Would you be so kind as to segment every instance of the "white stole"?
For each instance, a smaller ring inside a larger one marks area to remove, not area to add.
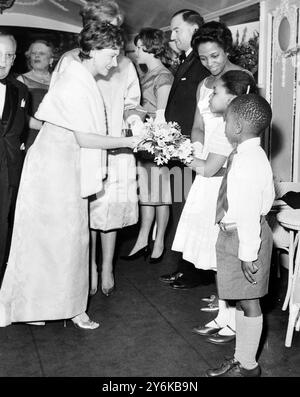
[[[104,102],[97,86],[95,79],[85,67],[79,61],[73,60],[60,71],[56,73],[54,82],[52,79],[48,93],[46,94],[35,115],[37,119],[48,122],[73,131],[77,131],[83,133],[92,133],[102,135],[107,135],[107,125]],[[80,164],[81,170],[81,196],[86,197],[101,191],[103,184],[103,180],[106,176],[106,150],[81,148]]]

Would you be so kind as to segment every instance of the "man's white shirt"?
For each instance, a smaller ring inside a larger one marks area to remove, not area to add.
[[[6,85],[5,85],[1,83],[0,84],[0,119],[2,119],[2,116],[5,102],[6,90]]]

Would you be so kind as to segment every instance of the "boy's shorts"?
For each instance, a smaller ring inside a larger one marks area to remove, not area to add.
[[[220,230],[216,244],[217,264],[217,270],[218,292],[220,299],[231,300],[243,300],[260,298],[268,293],[268,288],[273,241],[272,237],[272,233],[264,217],[262,217],[261,224],[261,245],[258,254],[258,258],[254,263],[259,269],[254,275],[257,284],[251,284],[246,278],[242,270],[241,261],[238,257],[239,241],[237,229],[224,231]]]

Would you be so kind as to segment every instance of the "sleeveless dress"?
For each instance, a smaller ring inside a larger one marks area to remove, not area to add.
[[[138,166],[138,177],[139,197],[140,205],[167,205],[172,204],[169,167],[164,166],[159,166],[154,163],[153,156],[145,152],[137,152]],[[147,115],[155,119],[157,107],[157,90],[164,85],[172,85],[173,81],[173,75],[165,66],[159,66],[154,69],[143,76],[141,80],[142,102],[143,108],[147,111]]]
[[[216,270],[216,253],[215,246],[217,239],[219,228],[215,223],[216,205],[222,177],[205,177],[197,175],[190,190],[178,224],[175,237],[172,246],[172,250],[182,252],[183,258],[184,259],[194,264],[196,268],[207,270]],[[217,116],[210,111],[209,106],[209,100],[213,90],[205,86],[206,80],[204,80],[200,92],[200,97],[197,105],[203,118],[205,129],[203,150],[201,158],[205,160],[210,152],[221,155],[228,156],[233,149],[225,135],[225,124],[223,117]]]
[[[136,159],[131,149],[127,148],[113,150],[109,150],[107,157],[107,177],[103,182],[103,187],[102,191],[89,198],[90,212],[90,228],[103,231],[113,230],[123,228],[137,223],[138,219],[138,205],[136,167]],[[106,107],[108,118],[108,135],[115,136],[122,136],[122,129],[126,128],[126,124],[123,118],[124,114],[124,110],[135,108],[140,105],[140,90],[139,81],[134,67],[131,61],[122,55],[116,68],[111,69],[111,74],[106,77],[98,80],[97,84],[103,96]]]
[[[29,100],[29,105],[28,114],[33,117],[37,110],[39,105],[42,101],[49,88],[49,85],[44,83],[38,82],[25,75],[21,75],[24,83],[28,88],[30,101]],[[29,128],[26,132],[25,140],[25,144],[26,152],[35,140],[39,132],[39,130]]]

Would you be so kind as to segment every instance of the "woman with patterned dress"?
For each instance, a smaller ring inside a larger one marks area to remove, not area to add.
[[[138,159],[138,180],[140,212],[140,227],[138,237],[134,246],[128,256],[123,257],[123,259],[130,260],[135,259],[140,256],[146,256],[150,253],[148,243],[150,231],[155,219],[157,226],[157,230],[150,261],[152,264],[160,261],[164,252],[164,241],[165,233],[169,218],[169,207],[171,203],[170,177],[168,168],[156,165],[153,160],[153,156],[142,153],[137,155]],[[134,42],[136,46],[137,62],[146,65],[148,71],[143,76],[141,80],[142,105],[148,116],[152,118],[157,122],[164,122],[164,112],[173,80],[173,75],[163,63],[167,58],[170,50],[164,36],[161,30],[150,28],[143,28],[135,38]]]

